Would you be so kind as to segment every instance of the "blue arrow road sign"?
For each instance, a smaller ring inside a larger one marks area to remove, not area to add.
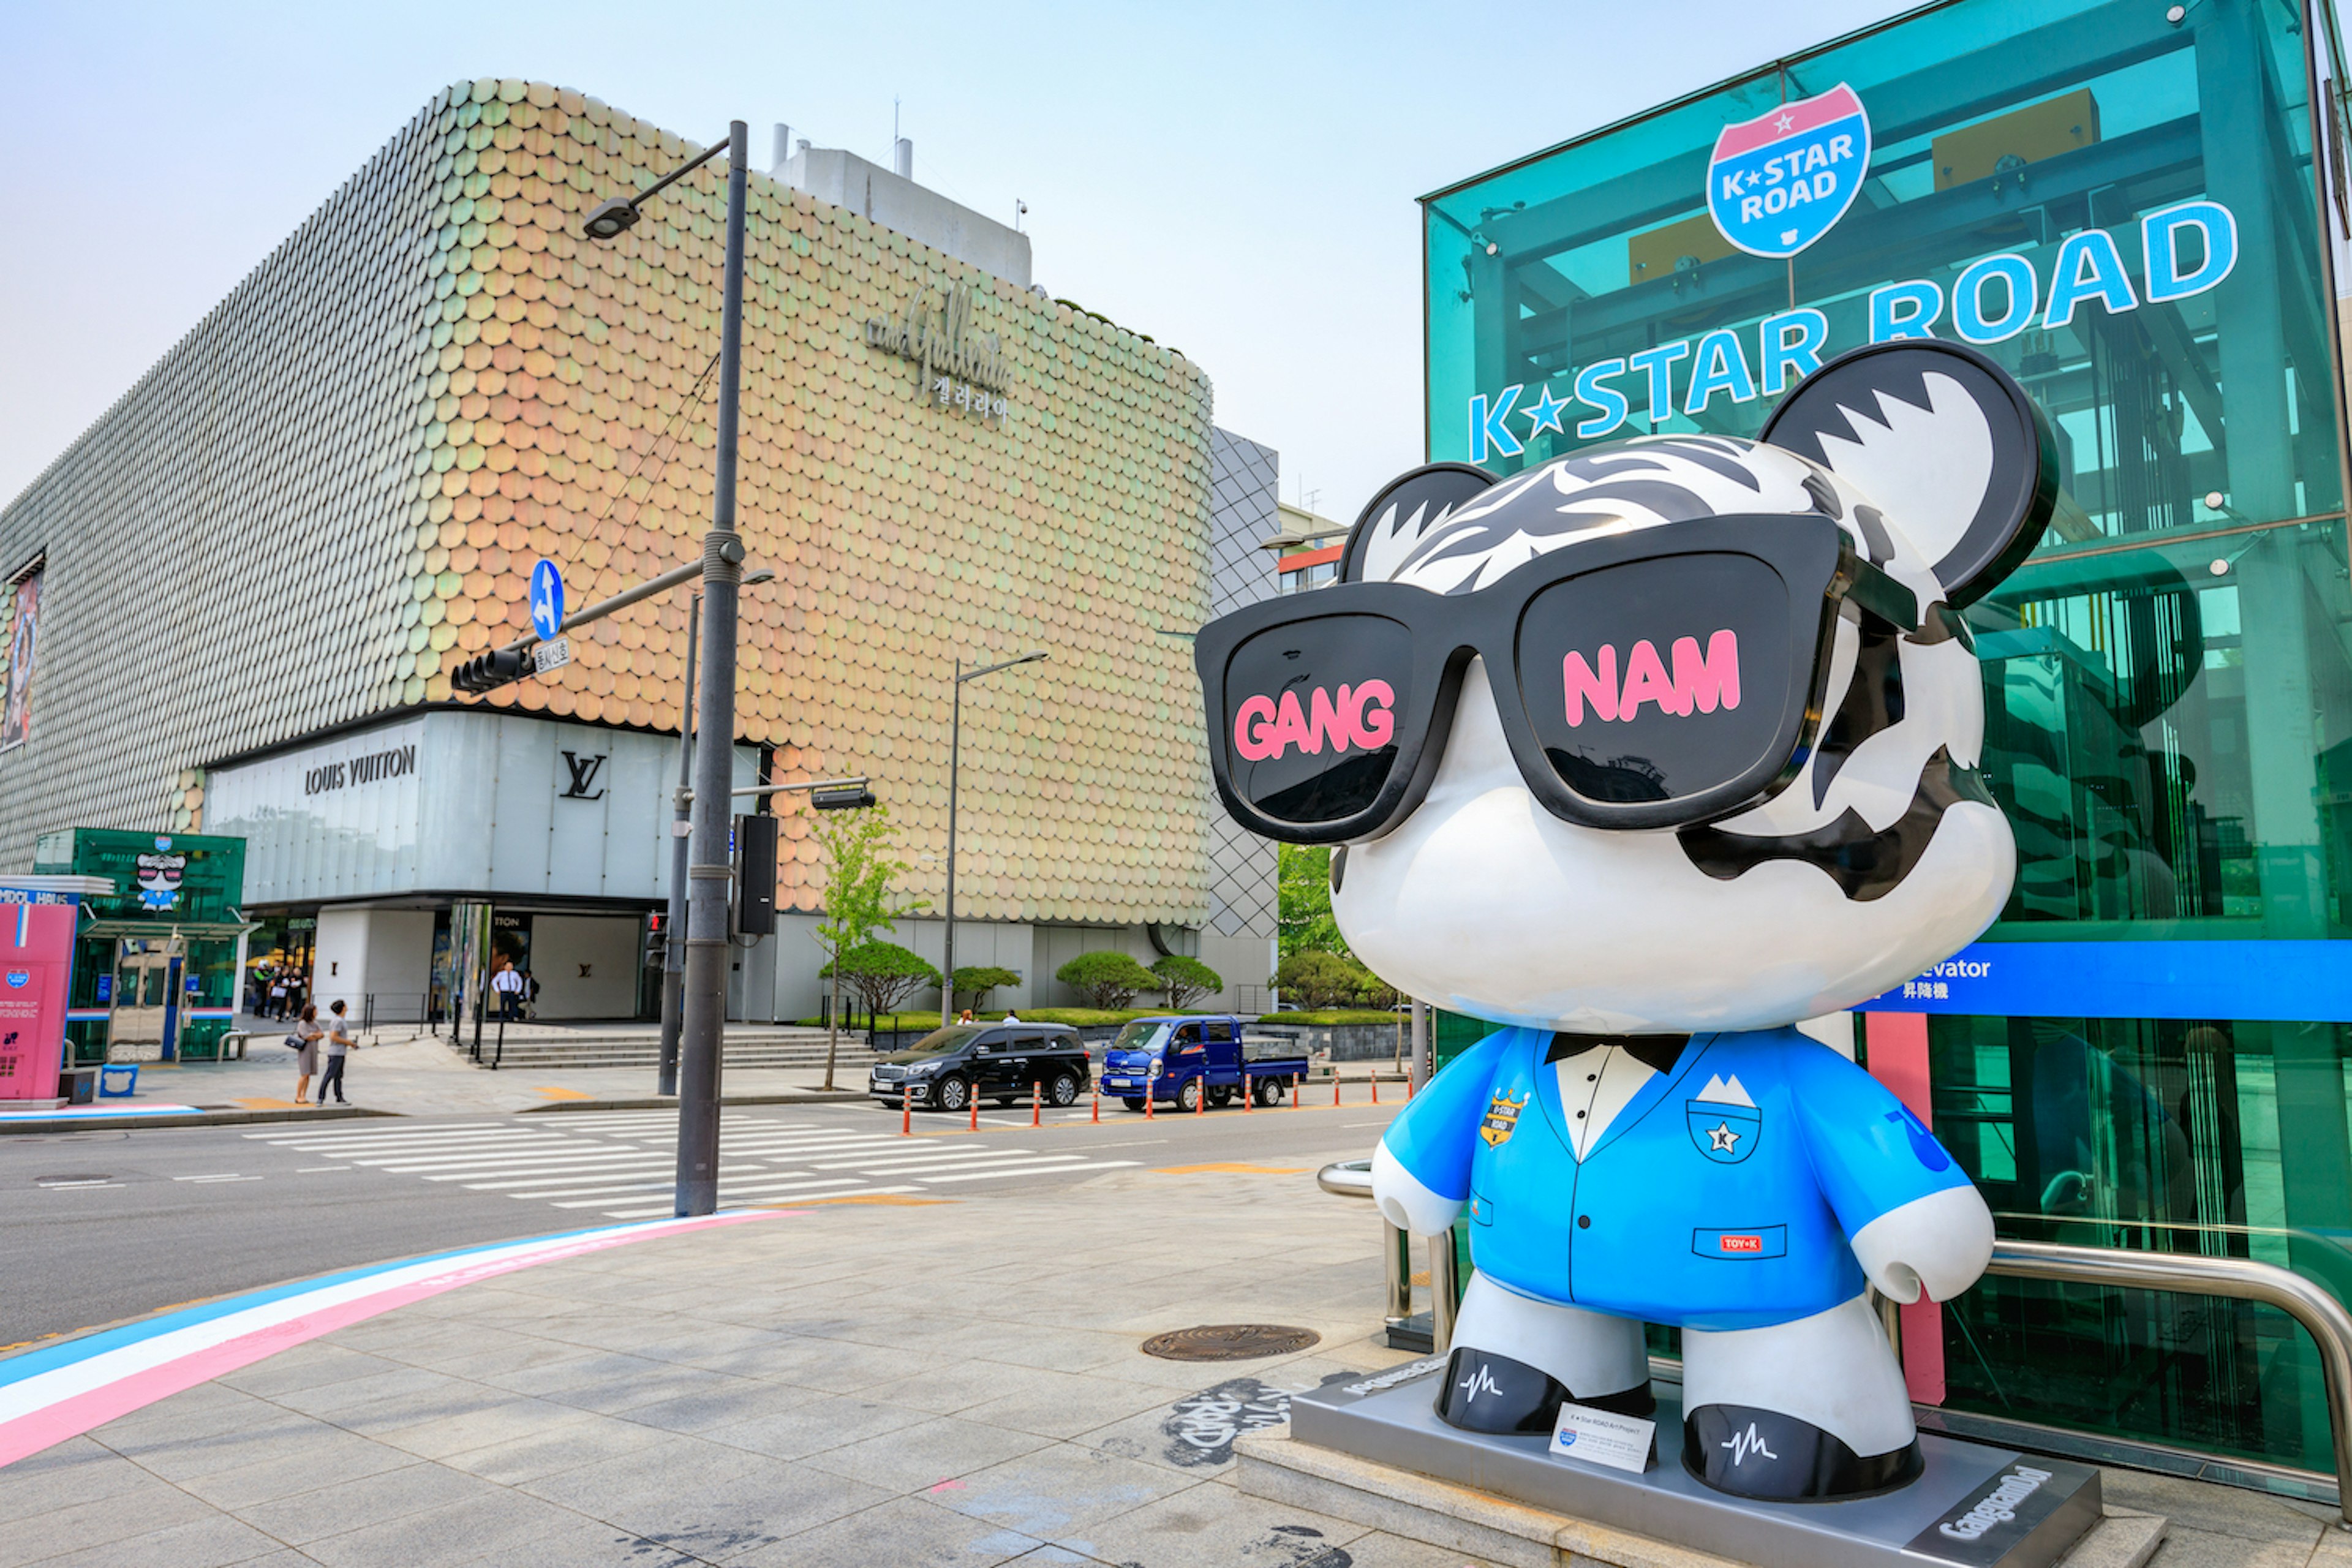
[[[559,569],[551,561],[541,559],[532,569],[530,593],[532,621],[537,636],[543,640],[551,640],[558,636],[564,616],[564,593]]]

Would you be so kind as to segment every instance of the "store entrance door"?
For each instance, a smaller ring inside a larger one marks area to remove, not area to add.
[[[126,939],[121,942],[114,973],[109,1040],[111,1047],[151,1047],[159,1054],[163,1039],[171,961],[162,943]]]

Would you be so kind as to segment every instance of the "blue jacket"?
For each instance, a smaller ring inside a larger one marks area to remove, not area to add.
[[[1550,1032],[1512,1027],[1488,1037],[1447,1066],[1390,1126],[1382,1141],[1400,1164],[1434,1194],[1468,1204],[1472,1256],[1477,1270],[1518,1293],[1659,1324],[1725,1331],[1784,1323],[1832,1308],[1861,1293],[1866,1282],[1846,1238],[1889,1210],[1969,1180],[1924,1126],[1867,1072],[1792,1028],[1694,1036],[1669,1069],[1647,1081],[1580,1163],[1568,1136],[1554,1069],[1545,1060]],[[1752,1109],[1714,1086],[1737,1079]]]

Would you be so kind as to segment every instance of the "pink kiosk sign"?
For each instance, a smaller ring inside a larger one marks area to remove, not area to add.
[[[74,895],[0,886],[0,1101],[57,1100],[65,1045],[66,1015],[79,904]]]

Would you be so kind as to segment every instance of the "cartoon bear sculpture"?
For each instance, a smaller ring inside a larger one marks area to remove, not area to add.
[[[1676,434],[1588,447],[1502,480],[1464,465],[1434,464],[1394,480],[1353,526],[1335,586],[1244,607],[1199,636],[1214,773],[1229,812],[1257,834],[1330,846],[1334,916],[1358,956],[1406,993],[1505,1026],[1446,1066],[1389,1127],[1372,1166],[1373,1196],[1390,1221],[1417,1235],[1444,1233],[1466,1211],[1475,1272],[1459,1310],[1438,1415],[1469,1431],[1548,1433],[1564,1400],[1638,1415],[1653,1410],[1643,1324],[1683,1330],[1685,1462],[1712,1488],[1761,1500],[1849,1498],[1906,1484],[1920,1468],[1907,1390],[1864,1288],[1904,1302],[1964,1291],[1988,1263],[1993,1225],[1971,1183],[1916,1117],[1861,1068],[1794,1026],[1878,995],[1973,940],[2003,905],[2015,867],[2011,831],[1977,771],[1983,725],[1980,674],[1959,611],[2015,569],[2048,523],[2057,489],[2052,436],[2025,394],[1990,358],[1926,340],[1870,346],[1825,365],[1782,399],[1757,440]]]

